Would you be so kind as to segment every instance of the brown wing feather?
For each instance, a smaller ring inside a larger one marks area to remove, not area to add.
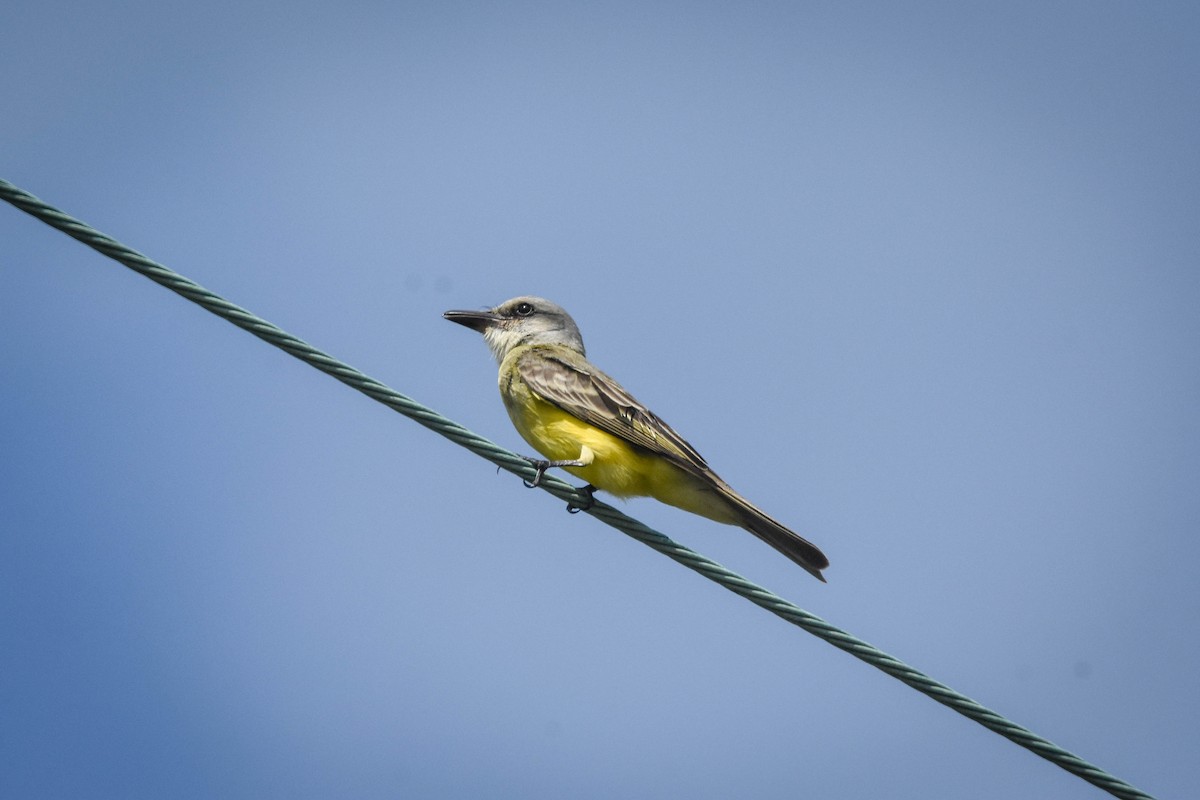
[[[703,458],[688,442],[613,379],[595,367],[581,355],[568,351],[534,347],[517,357],[516,368],[522,380],[539,396],[570,414],[624,440],[671,459],[695,475],[711,476],[712,472]]]

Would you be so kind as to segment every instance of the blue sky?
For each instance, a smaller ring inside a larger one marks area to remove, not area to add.
[[[18,3],[4,8],[2,176],[488,437],[526,452],[502,411],[484,344],[439,315],[531,292],[553,298],[576,316],[593,359],[682,432],[735,488],[821,546],[833,562],[824,587],[747,534],[642,499],[626,511],[1155,795],[1180,797],[1196,784],[1200,518],[1200,14],[1189,4],[610,4]],[[1096,789],[556,501],[13,209],[0,208],[4,380],[0,384],[0,793],[16,797],[1022,797],[1095,798]]]

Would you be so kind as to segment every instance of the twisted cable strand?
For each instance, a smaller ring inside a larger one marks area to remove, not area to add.
[[[1154,800],[1151,796],[873,646],[857,638],[603,502],[594,501],[587,513],[794,625],[844,651],[1116,797],[1126,800]],[[532,479],[535,471],[528,461],[363,373],[177,273],[57,209],[0,178],[0,198],[325,373],[522,478]],[[567,503],[585,504],[589,496],[562,480],[546,474],[538,486]]]

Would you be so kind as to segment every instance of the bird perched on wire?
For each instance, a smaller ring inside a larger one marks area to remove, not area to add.
[[[506,409],[519,434],[546,459],[529,459],[538,470],[530,485],[536,486],[547,468],[560,467],[590,484],[585,490],[601,489],[619,497],[647,496],[722,523],[743,527],[818,578],[830,562],[815,546],[757,508],[723,481],[688,442],[622,387],[586,359],[583,341],[577,325],[563,308],[541,297],[516,297],[486,311],[454,310],[445,312],[444,317],[481,333],[499,364],[499,388]]]

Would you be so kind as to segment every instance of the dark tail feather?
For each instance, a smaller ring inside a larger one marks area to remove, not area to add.
[[[796,563],[822,582],[826,582],[820,571],[829,566],[828,558],[817,547],[793,532],[765,516],[758,519],[746,519],[746,529]]]
[[[766,514],[731,490],[727,494],[737,508],[744,528],[803,568],[823,583],[827,581],[820,572],[829,566],[829,561],[820,549]]]

